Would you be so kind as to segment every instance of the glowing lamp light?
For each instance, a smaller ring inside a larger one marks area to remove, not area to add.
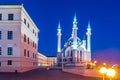
[[[100,73],[103,74],[103,80],[105,80],[105,76],[104,75],[106,74],[107,70],[105,67],[103,67],[100,69]]]
[[[94,63],[96,64],[97,62],[95,59]]]
[[[116,73],[117,72],[113,69],[111,68],[107,70],[107,76],[112,77],[114,77]]]
[[[105,74],[107,71],[108,70],[104,67],[103,66],[100,70],[100,73]]]
[[[104,61],[103,65],[105,66],[106,64]]]

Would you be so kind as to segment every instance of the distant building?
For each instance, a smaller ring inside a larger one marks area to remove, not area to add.
[[[26,11],[23,6],[24,5],[0,5],[0,72],[13,72],[17,71],[20,72],[24,72],[29,70],[36,69],[38,66],[38,34],[39,30]]]
[[[57,61],[58,65],[61,65],[62,61],[64,65],[70,64],[75,65],[84,63],[89,62],[91,62],[91,30],[90,23],[88,23],[88,26],[86,34],[87,35],[87,39],[86,41],[83,37],[83,40],[80,39],[77,34],[78,27],[77,24],[78,22],[77,21],[76,14],[74,17],[72,31],[71,36],[64,45],[64,46],[61,50],[61,35],[62,37],[61,27],[59,23],[57,31],[58,41],[57,56]]]
[[[57,61],[57,57],[53,56],[48,56],[47,58],[47,62],[49,66],[52,66],[56,65]]]
[[[52,66],[56,65],[57,59],[55,56],[46,56],[41,53],[38,53],[38,65],[39,67]]]
[[[41,53],[38,53],[38,66],[40,67],[44,66],[48,66],[48,62],[46,61],[48,61],[46,56]]]

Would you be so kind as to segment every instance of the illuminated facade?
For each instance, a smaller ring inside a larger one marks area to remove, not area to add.
[[[74,65],[83,63],[87,62],[90,62],[91,60],[91,43],[90,45],[91,41],[91,30],[90,23],[88,23],[87,32],[86,31],[87,39],[87,43],[85,39],[81,40],[77,35],[77,29],[78,31],[77,23],[77,19],[75,14],[73,22],[72,32],[71,36],[65,44],[63,48],[61,50],[61,36],[62,36],[60,24],[58,26],[58,30],[57,28],[58,33],[57,34],[58,38],[58,42],[57,55],[57,61],[58,65],[62,63],[63,62],[65,64],[76,64]]]
[[[41,67],[50,66],[54,66],[56,64],[57,60],[57,58],[52,56],[46,57],[48,56],[43,55],[42,53],[38,53],[38,66]]]
[[[15,71],[19,72],[23,72],[28,71],[34,69],[36,69],[38,66],[38,34],[39,30],[30,17],[24,8],[23,5],[0,5],[0,72],[15,72]]]
[[[48,61],[46,56],[41,53],[38,53],[38,64],[39,68],[41,66],[48,66],[48,62],[46,61]]]
[[[48,66],[52,66],[56,65],[57,61],[57,57],[52,56],[48,56],[50,57],[47,57],[47,60]]]

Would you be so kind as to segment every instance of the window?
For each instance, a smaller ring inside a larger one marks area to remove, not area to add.
[[[2,48],[0,46],[0,56],[2,53]]]
[[[36,42],[35,44],[35,50],[36,48]]]
[[[34,57],[35,57],[36,60],[37,55],[36,57],[36,53]]]
[[[2,14],[0,14],[0,20],[2,20]]]
[[[8,31],[8,40],[12,40],[13,38],[13,31]]]
[[[34,30],[33,28],[33,35],[35,31]]]
[[[24,49],[24,56],[26,56],[26,49]]]
[[[33,43],[33,48],[34,46],[34,41]]]
[[[2,32],[0,30],[0,41],[2,37]]]
[[[29,28],[30,27],[29,22],[27,26]]]
[[[27,55],[29,58],[29,51],[27,51]]]
[[[34,52],[33,54],[33,59],[34,57]]]
[[[82,51],[80,51],[80,61],[82,61]]]
[[[0,63],[0,68],[1,66],[1,61]]]
[[[24,17],[24,24],[26,24],[26,19]]]
[[[8,14],[8,20],[13,20],[14,18],[14,14]]]
[[[13,53],[13,48],[12,47],[8,47],[8,55],[12,55]]]
[[[24,42],[26,42],[26,35],[24,35]]]
[[[28,38],[28,45],[29,43],[29,36]]]
[[[8,64],[7,62],[8,65],[12,65],[12,60],[8,60]]]

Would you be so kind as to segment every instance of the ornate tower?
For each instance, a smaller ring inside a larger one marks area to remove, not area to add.
[[[77,47],[77,33],[78,27],[77,26],[77,22],[76,13],[73,20],[73,23],[72,33],[73,41],[73,49],[76,49]]]
[[[78,53],[77,46],[78,48],[77,41],[77,31],[78,29],[77,24],[77,20],[76,15],[75,13],[73,21],[72,34],[73,41],[72,50],[72,54],[71,52],[72,56],[72,62],[75,63],[76,63],[78,59],[77,55]]]
[[[86,40],[84,38],[82,41],[82,44],[83,42],[82,46],[86,52]]]
[[[91,31],[90,22],[88,22],[87,33],[86,32],[87,38],[87,49],[88,55],[87,58],[88,56],[88,61],[91,61]]]
[[[62,36],[61,31],[60,23],[59,21],[57,32],[58,39],[57,52],[57,61],[59,65],[62,54],[61,56],[62,53],[61,52],[61,34]]]
[[[57,52],[61,52],[61,34],[62,36],[61,31],[60,22],[58,25],[58,30],[57,28],[58,33],[57,31],[58,41],[58,45]]]

